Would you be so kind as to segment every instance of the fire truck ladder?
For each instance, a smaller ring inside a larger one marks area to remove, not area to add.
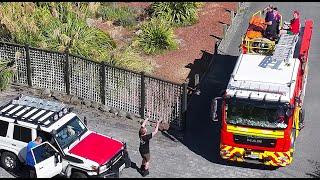
[[[276,46],[275,45],[275,50],[272,56],[271,57],[273,62],[275,62],[275,66],[274,64],[273,68],[278,68],[278,66],[282,63],[280,62],[284,62],[288,63],[288,59],[293,57],[294,51],[295,46],[298,40],[298,35],[296,35],[283,34],[280,38]]]

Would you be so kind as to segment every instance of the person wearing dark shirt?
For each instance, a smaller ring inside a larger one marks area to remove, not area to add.
[[[152,137],[158,132],[159,124],[162,121],[157,121],[157,123],[155,129],[152,133],[147,134],[147,128],[145,127],[147,122],[148,122],[148,118],[146,118],[142,124],[140,129],[139,132],[139,136],[140,142],[139,151],[142,158],[142,163],[140,169],[140,173],[141,173],[143,177],[149,174],[149,169],[150,153],[149,142]]]
[[[276,27],[277,29],[277,23],[276,23],[273,11],[273,7],[272,6],[268,6],[266,9],[267,13],[266,11],[265,23],[267,26],[265,32],[265,37],[271,40],[275,40],[277,36],[277,32]]]
[[[30,141],[27,145],[26,163],[27,168],[29,171],[29,175],[31,178],[36,176],[35,174],[35,170],[34,166],[35,164],[34,159],[32,155],[31,149],[42,143],[42,139],[39,135],[34,141]]]
[[[278,7],[273,7],[273,11],[276,24],[277,30],[276,34],[277,33],[278,35],[280,32],[280,25],[281,19],[282,17],[277,8]]]

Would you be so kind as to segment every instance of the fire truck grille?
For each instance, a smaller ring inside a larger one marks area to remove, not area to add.
[[[258,146],[269,147],[275,147],[276,141],[276,139],[261,138],[250,136],[244,136],[238,135],[234,135],[234,142],[240,144],[254,145]]]

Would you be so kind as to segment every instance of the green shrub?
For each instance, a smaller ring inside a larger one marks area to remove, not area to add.
[[[205,4],[205,2],[194,2],[194,6],[197,8],[200,8],[204,6]]]
[[[11,37],[10,41],[18,42],[19,43],[23,43],[27,42],[32,45],[36,45],[38,41],[39,42],[42,41],[44,37],[42,35],[38,27],[36,22],[32,16],[35,11],[35,7],[30,4],[24,3],[26,4],[13,2],[14,3],[9,3],[1,5],[0,6],[0,18],[2,26],[1,27],[3,28],[2,32],[8,34],[2,34],[2,38],[4,36]]]
[[[78,7],[75,3],[49,2],[51,3],[19,3],[15,2],[11,3],[0,4],[0,19],[1,23],[0,30],[1,39],[21,44],[28,44],[31,46],[63,52],[67,48],[69,49],[70,53],[82,56],[93,60],[102,61],[106,61],[113,64],[128,68],[133,70],[150,72],[153,68],[149,64],[144,61],[137,52],[130,49],[121,50],[116,50],[116,45],[109,35],[96,27],[88,26],[86,22],[86,17],[90,16],[91,10],[87,3],[82,3],[82,1]],[[111,60],[110,53],[114,51],[118,51],[118,54]]]
[[[166,20],[154,18],[150,21],[146,22],[142,24],[141,29],[142,32],[138,35],[137,42],[138,40],[138,45],[142,48],[145,53],[150,54],[155,54],[162,53],[167,50],[173,50],[177,48],[179,46],[174,38],[174,33],[172,27],[169,26]]]
[[[150,8],[151,14],[154,17],[160,17],[165,19],[171,23],[171,25],[176,26],[183,26],[195,24],[198,18],[197,11],[197,7],[196,3],[192,2],[155,2],[153,3],[152,3]]]
[[[86,14],[82,14],[75,12],[73,3],[52,3],[42,4],[37,6],[33,3],[8,3],[4,5],[0,5],[0,19],[3,26],[6,30],[0,32],[8,32],[7,37],[12,37],[11,41],[22,44],[28,44],[32,46],[37,47],[60,51],[64,51],[68,47],[71,53],[80,55],[92,59],[100,61],[102,60],[109,59],[109,51],[115,48],[115,44],[109,35],[95,27],[89,27],[86,23]],[[85,6],[82,6],[82,12],[88,12]]]
[[[126,27],[132,27],[136,25],[137,23],[136,18],[137,20],[137,14],[135,13],[133,8],[127,7],[120,7],[114,6],[107,4],[100,6],[100,8],[98,10],[98,17],[102,17],[103,20],[113,21],[116,24]]]
[[[120,49],[117,49],[116,53],[115,51],[114,54],[114,58],[112,64],[116,66],[125,68],[133,70],[137,72],[139,72],[143,71],[150,74],[153,70],[153,68],[151,64],[141,57],[140,53],[130,46],[128,47],[124,47]]]
[[[0,91],[4,91],[5,90],[9,87],[10,83],[11,82],[14,75],[13,63],[11,66],[10,63],[10,62],[0,59]]]
[[[109,59],[109,51],[115,48],[116,46],[112,40],[109,35],[95,27],[89,27],[83,19],[79,18],[79,16],[72,12],[68,11],[65,14],[65,19],[66,19],[65,23],[62,23],[57,27],[52,24],[54,27],[50,28],[48,34],[49,38],[51,42],[48,42],[49,47],[52,49],[57,49],[61,51],[68,47],[69,47],[70,53],[75,54],[92,59],[100,61],[107,59]]]

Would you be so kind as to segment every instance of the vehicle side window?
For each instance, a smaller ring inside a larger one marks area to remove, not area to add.
[[[14,128],[14,133],[13,138],[16,140],[22,141],[27,143],[31,141],[32,139],[31,133],[31,129],[15,125]]]
[[[42,138],[42,142],[44,142],[48,141],[50,144],[51,138],[52,140],[52,135],[50,133],[42,131],[43,130],[37,130],[37,136],[40,136]]]
[[[1,132],[0,130],[0,136],[5,137],[7,133],[9,123],[4,121],[0,121],[0,128]]]
[[[42,138],[42,142],[46,142],[47,141],[49,143],[58,150],[60,150],[56,142],[51,134],[47,132],[41,130],[37,130],[37,136],[40,136]]]
[[[53,156],[57,152],[47,143],[45,143],[41,145],[32,149],[35,159],[36,164],[37,164]]]

